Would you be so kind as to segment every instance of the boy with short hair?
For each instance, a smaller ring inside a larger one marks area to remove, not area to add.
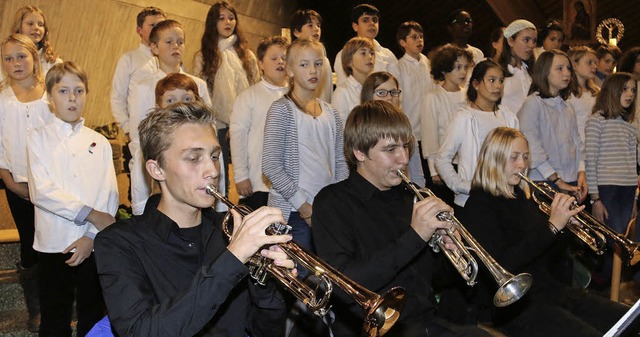
[[[347,120],[348,115],[352,108],[360,104],[362,87],[367,77],[373,72],[377,57],[372,40],[366,38],[354,37],[347,42],[340,53],[342,66],[347,76],[346,81],[338,84],[332,96],[332,104],[339,113],[343,123]]]
[[[400,47],[406,53],[399,59],[397,67],[399,86],[403,92],[402,99],[402,110],[408,117],[411,123],[413,129],[413,133],[419,143],[421,134],[420,127],[423,99],[426,94],[436,88],[437,84],[430,74],[431,68],[430,63],[426,56],[421,53],[424,47],[424,32],[422,27],[418,22],[412,21],[408,21],[401,24],[397,30],[396,39]]]
[[[130,133],[130,116],[127,104],[127,98],[129,94],[129,86],[131,77],[134,72],[148,62],[153,56],[149,47],[149,35],[152,29],[157,23],[166,19],[166,15],[160,8],[154,7],[146,7],[137,15],[136,22],[136,33],[140,36],[141,40],[140,45],[135,49],[129,51],[122,55],[118,61],[112,82],[111,100],[111,107],[112,113],[115,119],[126,134]]]
[[[118,206],[118,190],[110,143],[100,134],[84,126],[83,112],[88,91],[87,74],[72,62],[65,62],[51,67],[46,78],[46,90],[51,109],[56,117],[50,124],[30,131],[28,135],[29,189],[31,201],[35,204],[35,228],[34,249],[38,251],[41,316],[40,334],[46,336],[71,336],[70,326],[74,296],[77,302],[78,321],[77,330],[78,336],[83,336],[103,317],[105,308],[92,251],[95,234],[114,222],[114,216]]]
[[[444,211],[451,212],[451,208],[435,196],[414,203],[415,195],[405,187],[396,171],[406,169],[413,145],[412,127],[407,117],[390,103],[383,101],[371,101],[355,107],[346,123],[344,134],[345,140],[344,153],[351,172],[347,179],[323,188],[314,199],[312,218],[312,230],[314,242],[318,256],[350,278],[377,293],[382,293],[394,286],[403,286],[407,292],[407,304],[390,333],[400,337],[467,336],[490,336],[474,326],[458,326],[436,316],[436,303],[432,287],[434,275],[440,275],[447,268],[438,261],[443,255],[434,255],[428,243],[435,231],[449,225],[444,221],[440,221],[437,215]],[[335,296],[333,303],[335,321],[332,327],[335,336],[361,336],[362,313],[355,302],[342,296]]]
[[[608,75],[612,74],[615,69],[617,65],[618,61],[622,55],[622,53],[619,47],[607,44],[598,47],[596,51],[596,55],[598,59],[598,66],[596,72],[596,76],[595,81],[598,86],[601,87],[605,79]]]
[[[146,201],[151,193],[151,179],[145,172],[142,157],[138,132],[138,126],[141,120],[145,118],[149,110],[155,106],[155,88],[158,81],[167,75],[173,73],[183,73],[181,67],[183,54],[185,50],[185,35],[180,23],[174,20],[164,20],[154,27],[149,35],[149,45],[152,52],[156,57],[152,58],[132,75],[127,102],[130,115],[130,135],[131,141],[129,145],[132,157],[130,164],[131,176],[131,203],[133,215],[142,215]],[[187,74],[196,82],[200,93],[208,93],[206,83],[202,79]],[[209,94],[201,96],[205,103],[210,106],[211,102]]]
[[[273,278],[264,287],[247,279],[249,270],[245,264],[256,254],[272,261],[275,265],[288,269],[294,269],[294,262],[274,244],[290,241],[291,235],[265,235],[266,228],[274,223],[284,223],[281,210],[266,206],[242,218],[234,211],[233,239],[228,243],[221,226],[221,218],[211,209],[215,198],[206,192],[209,185],[217,186],[220,169],[219,157],[221,148],[216,136],[215,120],[209,107],[198,101],[191,103],[178,103],[155,109],[141,122],[139,129],[141,145],[147,171],[160,186],[161,193],[151,197],[142,215],[115,223],[96,237],[95,251],[99,274],[113,329],[122,336],[284,336],[286,304]]]
[[[374,69],[371,72],[384,71],[388,71],[397,78],[398,74],[390,66],[396,64],[398,61],[393,53],[388,49],[381,46],[374,38],[378,35],[379,27],[379,10],[371,4],[361,4],[354,7],[351,12],[352,29],[356,32],[357,37],[369,39],[373,45],[376,56]],[[334,64],[334,69],[337,76],[336,86],[346,81],[349,76],[344,69],[342,61],[342,50],[336,56]]]
[[[451,37],[451,42],[444,46],[453,45],[468,51],[473,55],[473,61],[475,65],[485,59],[482,51],[476,47],[469,45],[468,41],[472,33],[473,27],[473,20],[470,14],[464,9],[457,9],[450,13],[447,28],[447,30]]]
[[[270,184],[262,172],[262,150],[267,111],[273,102],[281,97],[289,90],[285,66],[287,49],[289,44],[285,37],[274,36],[263,39],[258,46],[257,51],[258,63],[263,75],[262,80],[240,93],[235,101],[230,121],[230,141],[236,190],[242,202],[254,210],[267,205]]]

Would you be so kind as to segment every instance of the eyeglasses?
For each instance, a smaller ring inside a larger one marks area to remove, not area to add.
[[[457,18],[453,20],[452,19],[451,24],[459,23],[457,24],[472,24],[473,22],[474,21],[470,18],[466,18],[462,20],[458,20]]]
[[[401,93],[403,91],[396,89],[391,90],[381,89],[376,89],[378,90],[374,90],[374,94],[379,97],[387,97],[390,93],[392,97],[398,97]]]

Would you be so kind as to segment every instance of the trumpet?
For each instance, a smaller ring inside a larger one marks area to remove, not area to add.
[[[529,273],[522,273],[515,276],[507,271],[497,263],[456,218],[449,212],[440,212],[436,217],[441,221],[446,221],[452,224],[451,228],[444,229],[458,249],[453,251],[446,248],[441,234],[435,232],[429,242],[429,246],[436,252],[442,251],[470,287],[475,285],[478,268],[478,263],[468,250],[473,250],[486,267],[498,285],[498,289],[493,298],[493,304],[498,307],[505,307],[519,300],[531,287],[533,279]],[[418,189],[400,169],[396,173],[414,193],[418,200],[425,200],[424,194],[430,197],[435,195],[429,188]],[[457,230],[460,234],[461,240],[454,234]],[[470,246],[466,247],[462,240]]]
[[[607,238],[609,238],[623,250],[625,261],[629,263],[637,252],[640,245],[639,243],[634,242],[610,227],[602,223],[590,214],[584,210],[573,217],[578,223],[569,222],[566,227],[592,250],[598,255],[603,254],[606,247]],[[531,195],[533,200],[537,203],[540,210],[549,216],[551,212],[551,203],[554,198],[557,191],[545,182],[540,182],[536,183],[522,173],[518,175],[533,188]],[[575,199],[570,209],[574,209],[580,206]]]
[[[322,316],[328,312],[329,308],[328,304],[334,285],[340,288],[352,299],[366,311],[365,319],[362,332],[364,336],[372,337],[383,336],[396,322],[400,316],[400,312],[406,300],[406,293],[403,287],[395,287],[380,295],[369,290],[357,283],[292,241],[277,244],[289,257],[313,273],[319,278],[319,285],[313,288],[300,280],[285,268],[274,265],[272,260],[264,257],[257,253],[248,262],[250,274],[258,283],[264,285],[269,276],[280,282],[289,292],[306,305],[317,315]],[[236,205],[219,192],[214,185],[207,185],[206,193],[218,199],[229,207],[230,211],[225,214],[222,223],[222,229],[230,240],[232,236],[229,224],[232,217],[231,210],[236,210],[243,216],[247,215],[253,210],[243,205]],[[278,235],[287,233],[292,228],[286,224],[274,223],[267,227],[265,231],[268,235]],[[322,293],[318,293],[318,289],[323,289]]]

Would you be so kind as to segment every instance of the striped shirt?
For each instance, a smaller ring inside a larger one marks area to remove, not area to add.
[[[625,121],[620,117],[613,119],[605,119],[600,113],[596,113],[587,120],[585,133],[586,143],[585,149],[586,155],[586,167],[587,181],[590,194],[595,195],[598,191],[597,186],[602,185],[633,186],[638,183],[638,177],[636,173],[637,149],[636,127],[630,123]]]

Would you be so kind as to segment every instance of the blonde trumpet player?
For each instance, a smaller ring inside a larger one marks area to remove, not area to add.
[[[150,197],[142,215],[116,223],[96,237],[95,248],[98,271],[112,326],[119,336],[283,336],[286,308],[281,295],[272,282],[263,287],[254,284],[247,276],[249,271],[245,263],[257,252],[285,268],[294,269],[294,262],[278,249],[264,249],[260,247],[292,240],[290,235],[266,235],[265,230],[271,223],[284,222],[280,209],[264,207],[241,218],[238,213],[233,214],[236,224],[231,242],[227,244],[219,219],[211,207],[216,200],[206,192],[206,186],[217,183],[220,171],[218,159],[221,151],[214,127],[215,120],[211,110],[201,102],[179,103],[152,111],[139,126],[142,151],[145,158],[147,172],[160,184],[161,194]]]
[[[572,235],[565,227],[572,217],[583,210],[584,206],[572,209],[574,197],[560,193],[555,194],[549,216],[538,210],[538,205],[529,198],[528,187],[518,174],[525,173],[530,164],[529,159],[530,154],[529,145],[523,133],[513,128],[499,127],[490,132],[481,148],[477,167],[473,177],[470,195],[462,215],[466,227],[482,246],[506,269],[513,273],[529,272],[533,277],[533,285],[527,294],[517,302],[506,308],[495,308],[491,313],[490,300],[494,289],[493,280],[481,269],[476,287],[478,291],[474,300],[479,307],[482,319],[491,318],[496,327],[508,335],[519,336],[602,336],[626,311],[625,307],[601,297],[589,294],[584,290],[571,287],[571,261],[568,255],[568,241]]]
[[[414,142],[411,125],[407,117],[390,103],[382,101],[370,101],[354,108],[345,125],[345,154],[351,170],[349,177],[345,180],[322,189],[314,200],[312,232],[317,253],[324,260],[358,283],[375,292],[383,292],[394,286],[403,286],[407,292],[407,301],[400,318],[385,336],[401,337],[452,336],[488,336],[485,332],[473,326],[459,326],[435,316],[436,304],[432,288],[432,279],[438,272],[439,261],[446,267],[446,259],[434,253],[427,243],[435,231],[451,224],[437,219],[436,214],[452,209],[437,197],[431,197],[414,204],[414,193],[404,187],[396,170],[406,170]],[[333,302],[336,319],[333,325],[334,336],[359,336],[362,314],[360,308],[351,300],[337,292]]]

